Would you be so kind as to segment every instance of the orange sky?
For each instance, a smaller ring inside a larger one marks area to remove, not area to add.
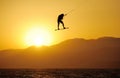
[[[29,29],[33,28],[37,26],[38,27],[46,28],[46,30],[50,33],[52,37],[52,41],[51,45],[54,44],[58,43],[65,40],[73,38],[88,38],[86,39],[97,38],[103,36],[107,36],[120,37],[120,4],[120,0],[49,0],[51,1],[45,0],[0,0],[0,45],[0,49],[17,48],[24,48],[29,47],[25,45],[25,35],[29,30]],[[69,30],[61,31],[57,31],[59,32],[54,31],[57,25],[56,20],[57,20],[57,16],[61,13],[66,13],[70,11],[70,10],[74,9],[74,11],[67,15],[64,19],[65,26],[69,27]]]

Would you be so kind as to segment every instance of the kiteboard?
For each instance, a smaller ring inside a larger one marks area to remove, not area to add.
[[[64,27],[66,28],[55,29],[55,31],[60,30],[69,29],[69,27]]]

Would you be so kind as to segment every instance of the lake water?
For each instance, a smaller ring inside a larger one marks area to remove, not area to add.
[[[120,78],[120,69],[0,69],[0,78]]]

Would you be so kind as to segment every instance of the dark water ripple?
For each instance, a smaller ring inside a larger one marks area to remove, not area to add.
[[[34,69],[0,69],[0,78],[120,78],[120,69],[42,69],[40,70],[36,69],[38,70]]]

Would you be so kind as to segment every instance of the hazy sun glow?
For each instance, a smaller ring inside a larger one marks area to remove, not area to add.
[[[51,44],[52,40],[52,36],[49,31],[45,28],[35,27],[32,28],[28,30],[26,35],[25,36],[25,44],[28,46],[43,46],[44,45],[49,46]]]

